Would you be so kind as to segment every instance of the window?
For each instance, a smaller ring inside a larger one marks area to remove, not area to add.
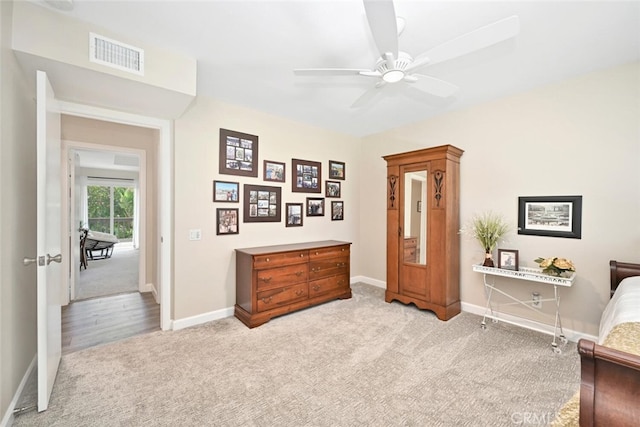
[[[115,184],[111,185],[87,185],[87,200],[88,222],[89,229],[102,232],[113,234],[121,241],[131,241],[133,237],[134,223],[134,211],[135,189],[131,187]]]

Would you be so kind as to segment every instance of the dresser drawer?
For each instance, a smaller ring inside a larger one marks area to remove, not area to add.
[[[308,296],[308,285],[306,282],[290,286],[263,291],[257,293],[257,309],[259,312],[268,310],[283,306],[299,300],[306,299]]]
[[[405,262],[409,262],[416,263],[417,261],[417,252],[416,254],[417,248],[407,249],[405,247],[404,252],[404,260]]]
[[[259,270],[257,273],[257,290],[264,290],[277,288],[301,282],[306,282],[308,278],[308,264],[300,264],[264,270]]]
[[[350,245],[342,245],[340,246],[334,246],[322,248],[311,249],[309,252],[309,256],[312,261],[316,259],[329,258],[347,256],[349,256],[350,252]]]
[[[254,257],[254,269],[262,269],[282,266],[308,262],[309,251],[305,250],[297,251],[278,253],[263,255],[258,255]]]
[[[414,237],[404,238],[404,248],[407,249],[412,248],[416,248],[417,246],[417,238]]]
[[[312,298],[317,295],[319,295],[340,289],[348,289],[349,285],[349,279],[346,274],[344,275],[340,275],[313,281],[309,283],[309,297]]]
[[[341,274],[347,274],[349,265],[349,257],[339,257],[341,258],[325,259],[321,259],[309,262],[309,280],[313,280],[325,277]]]

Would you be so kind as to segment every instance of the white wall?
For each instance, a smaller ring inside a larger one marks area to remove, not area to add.
[[[15,28],[12,47],[17,51],[108,74],[145,83],[192,96],[196,94],[196,61],[191,58],[133,40],[124,39],[119,35],[94,25],[88,24],[59,13],[26,1],[18,1],[15,6],[14,15]],[[89,61],[89,32],[143,49],[145,53],[145,74],[141,76]]]
[[[534,259],[538,257],[560,256],[572,259],[577,267],[577,278],[572,288],[562,293],[563,327],[597,336],[597,327],[603,307],[608,300],[610,259],[640,263],[640,65],[636,63],[586,75],[542,88],[368,137],[363,139],[361,168],[376,185],[360,195],[361,206],[369,205],[372,209],[361,210],[360,244],[361,258],[371,260],[362,266],[362,274],[378,280],[386,280],[385,261],[385,229],[386,165],[381,155],[446,144],[451,144],[465,150],[461,160],[461,223],[467,221],[475,213],[491,210],[501,214],[512,223],[514,232],[499,247],[519,250],[521,265],[535,266]],[[516,235],[518,196],[541,196],[546,195],[583,195],[582,240]],[[461,243],[461,298],[463,302],[481,306],[485,304],[481,275],[471,271],[471,265],[483,260],[482,248],[476,242],[463,237]],[[504,285],[508,291],[522,297],[534,290],[541,292],[543,298],[552,297],[553,287],[526,282],[505,280]],[[552,313],[552,303],[546,303],[542,308]],[[520,314],[521,310],[512,310],[512,314]]]
[[[23,267],[22,257],[36,255],[36,228],[35,115],[34,88],[28,86],[11,50],[11,15],[12,3],[2,1],[0,7],[0,104],[0,338],[0,423],[11,418],[12,400],[31,362],[36,354],[36,266]]]
[[[333,239],[353,242],[352,252],[358,254],[358,222],[360,217],[359,194],[363,189],[360,179],[360,156],[358,139],[313,127],[233,105],[199,97],[189,110],[175,122],[175,149],[174,156],[175,174],[174,319],[178,320],[232,307],[235,303],[235,248],[280,244]],[[243,184],[282,186],[282,208],[286,202],[305,202],[306,197],[325,197],[324,182],[328,176],[328,160],[346,162],[346,179],[342,184],[342,197],[338,199],[326,198],[324,210],[329,211],[332,200],[344,200],[345,213],[343,221],[332,221],[328,213],[323,217],[304,217],[303,227],[285,227],[284,216],[281,223],[240,223],[238,235],[216,235],[216,208],[239,208],[242,219],[242,203],[213,203],[213,180],[240,182],[240,198],[244,197]],[[259,136],[258,178],[218,174],[219,128],[233,130]],[[291,188],[291,158],[322,162],[322,193],[292,193]],[[286,180],[284,184],[263,181],[263,159],[286,163]],[[202,241],[189,241],[189,229],[202,229]],[[360,268],[356,256],[352,256],[352,275],[357,275]]]

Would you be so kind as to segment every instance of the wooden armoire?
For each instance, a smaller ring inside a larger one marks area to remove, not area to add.
[[[440,320],[447,320],[460,313],[460,280],[459,191],[460,159],[464,151],[449,144],[431,148],[384,156],[387,163],[387,287],[384,299],[388,302],[395,300],[405,304],[413,303],[419,308],[433,311]]]

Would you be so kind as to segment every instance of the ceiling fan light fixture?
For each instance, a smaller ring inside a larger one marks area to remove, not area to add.
[[[405,75],[404,71],[400,70],[389,70],[383,74],[382,78],[385,82],[390,83],[395,83],[401,81],[405,76]]]

